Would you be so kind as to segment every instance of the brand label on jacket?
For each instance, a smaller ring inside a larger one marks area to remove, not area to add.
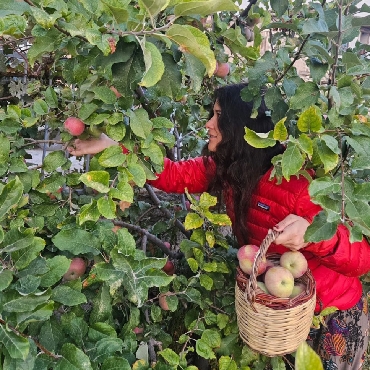
[[[270,206],[266,204],[259,201],[257,202],[257,206],[267,211],[271,210],[270,209]]]

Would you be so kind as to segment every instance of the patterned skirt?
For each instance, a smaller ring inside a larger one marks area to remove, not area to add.
[[[322,360],[325,370],[370,370],[363,367],[369,339],[369,323],[368,300],[364,294],[359,302],[353,308],[343,311],[338,311],[326,317],[326,326],[321,325],[320,329],[311,329],[307,342],[319,355]]]

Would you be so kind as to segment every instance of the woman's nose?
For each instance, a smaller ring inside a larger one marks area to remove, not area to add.
[[[213,117],[207,121],[205,125],[205,128],[208,129],[212,129],[214,128]]]

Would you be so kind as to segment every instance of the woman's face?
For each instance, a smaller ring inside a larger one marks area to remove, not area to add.
[[[222,135],[218,128],[218,119],[221,114],[221,109],[219,103],[216,101],[213,107],[213,117],[207,122],[205,126],[208,131],[209,142],[208,143],[208,150],[212,152],[216,151],[216,146],[220,143],[222,139]]]

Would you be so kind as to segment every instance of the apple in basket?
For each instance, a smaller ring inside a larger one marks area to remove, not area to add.
[[[297,251],[290,251],[283,253],[280,258],[280,262],[279,262],[282,267],[284,267],[289,270],[292,274],[294,278],[296,278],[300,277],[307,271],[308,265],[307,261],[303,254],[301,252]]]
[[[242,271],[247,274],[250,275],[252,272],[253,263],[255,259],[256,255],[259,250],[259,249],[256,245],[252,245],[248,244],[250,245],[244,245],[239,249],[237,253],[237,257],[239,261],[239,265]],[[265,272],[267,265],[267,263],[266,258],[263,258],[259,266],[257,273],[257,275],[259,275]]]
[[[294,278],[292,274],[289,270],[284,267],[280,266],[274,266],[269,269],[266,273],[264,282],[267,289],[270,294],[275,296],[279,298],[286,298],[290,297],[293,291],[294,285]]]
[[[293,298],[304,292],[306,287],[305,286],[304,284],[296,282],[293,288],[292,294],[291,294],[289,298]]]

